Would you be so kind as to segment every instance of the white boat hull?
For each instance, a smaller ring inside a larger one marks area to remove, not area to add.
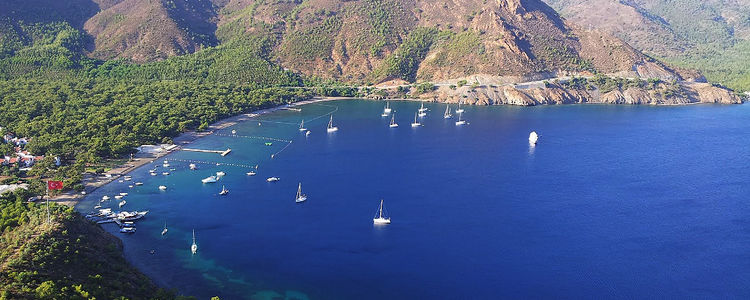
[[[305,202],[307,199],[307,197],[305,196],[301,197],[296,198],[295,202],[296,200],[296,204],[297,203]]]
[[[331,133],[334,132],[338,131],[338,128],[337,127],[333,127],[331,128],[327,128],[327,132]]]
[[[392,128],[396,128],[400,125],[396,124],[390,124],[389,127]]]
[[[460,126],[461,125],[465,125],[466,123],[466,121],[462,121],[464,120],[455,122],[455,124]]]
[[[373,224],[377,225],[381,225],[390,224],[391,222],[390,218],[374,218],[373,220]]]
[[[412,122],[411,127],[418,127],[422,125],[419,123],[413,123]]]

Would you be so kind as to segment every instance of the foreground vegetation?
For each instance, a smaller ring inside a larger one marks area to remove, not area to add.
[[[0,260],[0,299],[183,299],[173,292],[156,287],[149,279],[129,265],[122,255],[120,241],[97,225],[89,222],[71,208],[52,204],[50,208],[51,223],[47,223],[47,210],[44,204],[27,203],[25,200],[30,193],[22,189],[12,193],[7,193],[0,198]]]

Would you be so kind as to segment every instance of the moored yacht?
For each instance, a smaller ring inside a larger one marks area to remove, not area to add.
[[[411,123],[411,127],[418,127],[423,125],[419,122],[418,123],[417,117],[417,113],[415,113],[414,121],[415,122]]]
[[[299,131],[303,132],[307,130],[304,126],[304,120],[302,120],[299,127]]]
[[[338,127],[334,126],[333,125],[333,116],[331,115],[327,128],[327,132],[329,132],[329,133],[338,131]]]
[[[126,204],[127,202],[124,200],[118,203],[118,207],[120,207],[120,208]]]
[[[428,109],[424,107],[424,103],[422,100],[421,105],[421,106],[418,111],[418,112],[422,113],[428,111]]]
[[[105,201],[110,200],[110,197],[105,195],[106,196],[101,197],[103,198],[101,199]]]
[[[390,224],[391,222],[390,217],[386,217],[384,213],[384,209],[383,200],[382,198],[381,200],[378,211],[373,219],[373,223],[376,225],[381,225]]]
[[[394,128],[398,127],[398,125],[395,121],[395,112],[392,116],[389,126],[390,128]]]
[[[216,172],[216,177],[220,177],[219,178],[226,175],[226,173],[222,171],[218,171],[220,172]]]
[[[275,182],[280,180],[280,178],[278,177],[269,177],[268,179],[267,177],[267,182]]]
[[[210,176],[201,180],[203,184],[208,183],[213,183],[217,182],[218,178],[215,176]]]
[[[297,195],[296,193],[295,201],[296,203],[300,203],[306,201],[307,199],[307,198],[306,194],[303,194],[302,191],[301,187],[301,183],[299,183],[298,188]]]
[[[249,176],[255,176],[256,174],[256,172],[254,171],[249,171],[251,172],[247,172],[246,175]]]
[[[161,233],[161,235],[165,235],[168,231],[167,224],[166,221],[163,229]]]
[[[458,106],[458,107],[456,111],[454,112],[461,114],[459,113],[463,113],[464,112],[464,108],[463,110],[460,105],[461,105],[461,101],[459,99]]]
[[[444,115],[444,119],[451,119],[452,117],[451,111],[450,110],[450,106],[448,105],[446,105],[446,109]]]
[[[386,101],[386,105],[383,111],[384,112],[382,113],[386,115],[391,113],[392,111],[392,110],[389,105],[389,103],[390,102]]]
[[[137,186],[141,186],[144,184],[141,182],[137,182],[133,185]]]
[[[458,120],[454,123],[458,126],[462,125],[466,125],[467,124],[465,120],[462,120],[462,113],[459,113],[458,118]]]
[[[229,192],[229,190],[224,187],[226,186],[222,186],[222,190],[220,191],[219,195],[227,195]]]
[[[168,189],[167,188],[167,187],[163,185],[162,185],[158,187],[158,189],[163,191]]]
[[[197,168],[198,167],[194,164],[193,163],[189,164],[190,171],[191,170],[196,170]]]

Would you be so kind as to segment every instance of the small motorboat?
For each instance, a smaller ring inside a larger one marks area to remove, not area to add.
[[[105,195],[105,196],[102,197],[102,200],[105,201],[110,200],[110,197]]]
[[[216,173],[217,178],[218,177],[221,177],[226,175],[226,173],[222,171],[220,171]]]
[[[136,181],[135,186],[141,186],[144,184],[141,182],[137,182]]]
[[[123,199],[123,196],[119,195],[117,195],[113,197],[118,200]]]
[[[122,233],[134,233],[136,232],[136,228],[134,227],[122,227],[119,231]]]
[[[119,208],[120,207],[124,206],[127,202],[124,200],[118,203]]]
[[[167,187],[162,185],[158,187],[160,191],[161,190],[163,191],[168,189],[167,188]]]
[[[255,176],[256,174],[256,172],[254,171],[249,171],[251,172],[247,172],[246,175],[251,176]]]
[[[213,183],[217,182],[218,178],[215,176],[211,176],[206,178],[205,178],[201,180],[203,184],[208,183]]]
[[[536,145],[538,140],[539,136],[535,131],[532,131],[529,136],[528,140],[531,145]]]
[[[171,174],[168,172],[162,172],[162,175],[166,176]]]
[[[122,192],[118,194],[121,196],[126,196],[129,194],[126,192]]]
[[[192,164],[189,164],[190,171],[191,170],[196,170],[197,168],[197,166],[196,165],[191,163]]]
[[[276,177],[269,177],[268,179],[267,177],[267,182],[275,182],[280,180],[280,178]]]

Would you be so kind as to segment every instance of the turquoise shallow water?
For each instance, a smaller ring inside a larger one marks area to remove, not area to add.
[[[371,101],[336,101],[305,105],[302,112],[280,111],[240,124],[194,142],[190,148],[234,149],[227,157],[206,153],[178,152],[132,172],[133,180],[146,183],[132,189],[117,181],[92,193],[77,209],[87,212],[101,196],[126,191],[127,210],[151,210],[134,235],[120,235],[112,224],[104,227],[122,238],[128,260],[160,284],[203,299],[218,294],[223,300],[280,295],[289,298],[335,299],[500,298],[750,298],[750,169],[750,105],[721,106],[707,105],[669,107],[588,105],[529,107],[465,107],[468,126],[458,127],[442,118],[445,105],[429,104],[431,111],[421,128],[408,127],[419,104],[412,102],[392,102],[400,128],[388,128],[388,119],[379,117],[384,103]],[[374,227],[371,221],[381,197],[394,221],[390,226]],[[168,176],[149,176],[147,171],[167,159],[175,170]],[[217,184],[201,184],[200,180],[220,170],[228,174]],[[310,198],[305,204],[293,203],[299,181]],[[326,134],[327,113],[333,112],[340,132]],[[538,147],[530,148],[526,140],[531,129],[542,135]],[[307,138],[296,129],[298,121],[323,117],[306,123],[312,134]],[[195,228],[200,251],[194,256],[190,254],[191,232]],[[274,141],[272,147],[255,137],[270,137],[293,142]],[[247,167],[259,164],[257,177],[246,176]],[[200,161],[198,170],[189,171],[187,159]],[[217,196],[222,184],[231,190],[227,197]],[[165,221],[170,229],[166,236],[159,235]],[[266,183],[269,176],[280,176],[280,182]],[[157,186],[166,184],[168,191],[160,192]],[[228,136],[233,129],[241,137]]]

